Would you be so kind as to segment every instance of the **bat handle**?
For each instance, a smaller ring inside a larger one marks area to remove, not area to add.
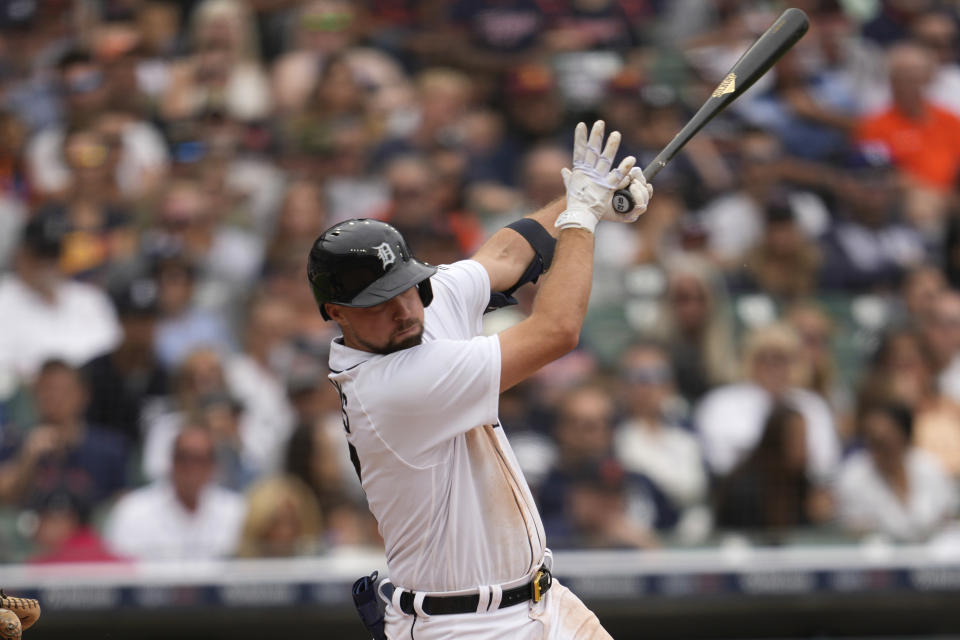
[[[612,198],[612,207],[617,213],[624,214],[629,213],[636,205],[634,200],[628,189],[617,189]],[[666,162],[658,158],[649,165],[643,170],[644,178],[649,182],[662,168],[666,166]]]

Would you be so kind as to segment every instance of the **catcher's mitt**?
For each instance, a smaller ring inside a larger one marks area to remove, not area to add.
[[[35,599],[13,597],[7,596],[0,588],[0,609],[6,609],[13,612],[18,618],[24,631],[33,625],[39,617],[41,612],[39,602]],[[7,638],[0,633],[0,637]],[[19,638],[19,634],[13,637]]]
[[[5,640],[21,640],[22,626],[19,617],[13,612],[7,609],[0,608],[0,639]]]

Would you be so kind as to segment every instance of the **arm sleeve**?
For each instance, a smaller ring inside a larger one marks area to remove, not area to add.
[[[368,415],[377,434],[389,448],[410,464],[431,464],[428,453],[440,445],[473,428],[487,424],[497,424],[500,371],[500,345],[497,336],[480,336],[466,341],[442,340],[433,342],[384,360],[381,371],[371,371],[366,375],[377,376],[362,381],[363,386],[376,385],[382,395],[374,407],[361,407]]]

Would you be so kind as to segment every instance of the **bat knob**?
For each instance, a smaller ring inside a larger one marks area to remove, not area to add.
[[[620,189],[614,192],[612,199],[612,207],[617,213],[624,214],[628,213],[634,209],[635,205],[634,199],[628,190],[624,189]]]

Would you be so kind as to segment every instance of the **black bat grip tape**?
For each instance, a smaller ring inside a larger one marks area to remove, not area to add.
[[[617,213],[624,214],[628,213],[633,210],[635,206],[635,202],[628,189],[619,189],[614,192],[612,199],[612,207]]]

